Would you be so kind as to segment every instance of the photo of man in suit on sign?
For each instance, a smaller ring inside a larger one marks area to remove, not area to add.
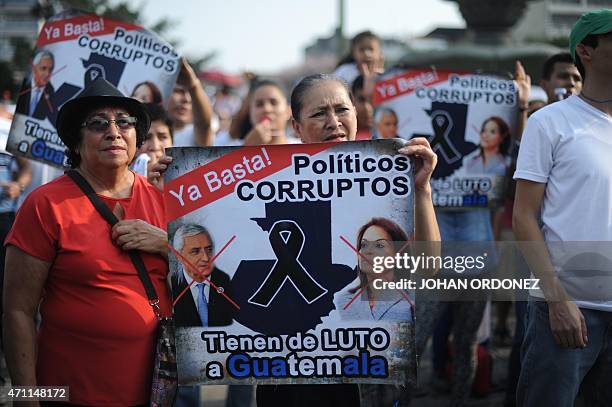
[[[232,323],[235,307],[220,293],[224,293],[231,298],[231,283],[229,275],[215,267],[212,261],[214,254],[214,244],[210,235],[206,228],[198,224],[191,223],[181,226],[175,233],[172,246],[187,260],[198,269],[198,274],[194,273],[190,268],[180,264],[178,270],[172,274],[171,279],[174,300],[191,284],[190,288],[179,298],[174,307],[174,319],[177,327],[184,326],[226,326]],[[206,279],[212,282],[217,288],[212,287]]]
[[[22,114],[38,119],[43,120],[48,117],[54,125],[57,114],[56,109],[52,104],[52,102],[55,90],[50,81],[54,68],[55,63],[54,56],[50,51],[42,50],[35,54],[32,62],[31,75],[24,80],[16,108],[16,112]]]

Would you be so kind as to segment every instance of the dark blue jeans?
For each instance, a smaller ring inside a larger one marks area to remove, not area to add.
[[[611,390],[612,386],[612,312],[607,312],[583,308],[580,309],[586,321],[588,343],[585,349],[562,348],[556,344],[550,326],[547,302],[532,300],[528,304],[525,336],[521,351],[521,370],[517,390],[517,406],[538,406],[573,407],[574,402],[587,373],[590,377],[588,379],[592,386],[588,394],[584,394],[588,406],[612,406]]]

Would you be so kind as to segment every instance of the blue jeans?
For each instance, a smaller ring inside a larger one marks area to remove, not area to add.
[[[493,240],[493,233],[491,223],[491,212],[487,209],[478,208],[469,210],[437,210],[436,215],[441,235],[443,241],[489,241]]]
[[[583,349],[563,348],[556,345],[550,326],[547,302],[530,300],[528,305],[525,336],[521,351],[521,370],[517,390],[517,406],[539,406],[572,407],[587,373],[598,377],[589,377],[589,381],[597,383],[586,396],[588,406],[612,406],[610,395],[612,382],[610,350],[612,352],[612,312],[607,312],[581,308],[587,327],[588,345]]]
[[[174,406],[177,407],[195,407],[200,405],[200,386],[179,386]]]
[[[525,321],[527,310],[527,302],[523,301],[515,301],[515,310],[516,316],[515,331],[513,339],[511,353],[508,362],[508,372],[504,407],[512,407],[516,406],[516,391],[521,369],[520,351],[525,335]]]

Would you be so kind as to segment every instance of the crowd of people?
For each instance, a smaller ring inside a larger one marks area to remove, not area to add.
[[[107,223],[67,175],[0,150],[0,232],[5,243],[2,250],[3,282],[3,346],[12,385],[70,385],[71,403],[79,405],[147,405],[149,398],[156,319],[126,251],[140,250],[159,297],[159,313],[172,314],[172,300],[189,287],[188,294],[174,305],[185,310],[179,326],[225,326],[229,322],[210,311],[224,304],[202,279],[202,275],[229,287],[229,276],[214,266],[216,246],[206,228],[196,224],[183,225],[174,235],[173,247],[201,270],[201,276],[184,269],[175,279],[172,291],[167,288],[168,257],[163,198],[163,173],[172,160],[163,153],[168,147],[261,145],[398,138],[399,111],[373,105],[374,84],[384,68],[381,40],[369,30],[352,38],[350,52],[333,73],[314,74],[300,79],[290,92],[273,79],[248,76],[244,90],[222,86],[210,97],[193,69],[182,59],[179,77],[165,110],[156,84],[146,81],[135,86],[129,98],[100,77],[58,111],[54,120],[59,136],[66,145],[70,167],[82,176],[119,220],[114,226]],[[515,302],[515,328],[509,328],[510,302],[495,303],[495,330],[488,334],[488,298],[416,303],[416,310],[399,301],[386,317],[416,319],[416,353],[421,356],[431,341],[433,358],[432,388],[449,392],[449,405],[465,406],[474,390],[475,375],[482,362],[478,348],[510,347],[504,406],[572,406],[579,395],[588,406],[612,405],[612,299],[573,301],[557,275],[561,255],[547,248],[547,242],[612,241],[612,178],[610,168],[612,124],[612,10],[606,9],[584,14],[571,31],[569,52],[552,55],[543,65],[539,86],[532,86],[530,77],[518,60],[513,77],[518,88],[518,116],[515,130],[497,115],[487,118],[478,130],[481,144],[464,159],[465,171],[490,173],[516,180],[508,183],[502,207],[464,210],[434,208],[430,181],[438,159],[426,138],[413,138],[398,152],[415,158],[415,241],[477,241],[516,240],[534,243],[522,246],[524,262],[516,266],[528,268],[541,282],[541,291],[532,293],[529,302]],[[344,385],[259,386],[229,386],[227,406],[263,405],[418,405],[418,390],[410,386]],[[44,96],[53,91],[43,79],[53,70],[53,57],[40,52],[33,59],[32,100],[20,99],[17,109],[35,117],[44,108]],[[376,218],[361,228],[357,242],[358,252],[371,253],[367,240],[409,240],[404,231],[388,219]],[[176,406],[199,405],[201,392],[198,387],[181,387]],[[337,295],[349,298],[358,288],[369,288],[371,272],[359,259],[359,285]],[[347,319],[372,313],[372,304],[341,314]],[[3,103],[0,112],[4,126],[13,116]],[[369,299],[375,303],[375,292],[365,289]],[[390,256],[398,253],[398,247],[387,247]]]

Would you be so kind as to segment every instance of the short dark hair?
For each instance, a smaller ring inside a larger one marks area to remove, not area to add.
[[[252,94],[258,89],[261,87],[266,86],[272,86],[277,88],[283,95],[283,96],[287,94],[286,93],[283,87],[277,82],[273,80],[269,79],[264,79],[256,78],[251,84],[249,89],[249,93]]]
[[[291,99],[290,103],[294,120],[299,121],[300,119],[300,113],[306,93],[313,87],[322,82],[329,81],[335,81],[341,85],[347,93],[351,101],[353,101],[353,97],[347,83],[342,79],[334,75],[322,73],[310,75],[305,77],[296,85],[291,94]]]
[[[144,104],[146,110],[150,118],[151,124],[155,121],[160,121],[164,123],[168,127],[170,136],[173,140],[173,121],[169,116],[166,110],[161,106],[157,104],[153,103]]]
[[[598,42],[599,35],[589,34],[579,43],[594,48],[598,46]],[[581,61],[577,52],[576,55],[576,59],[575,64],[584,82],[586,75],[584,66]]]
[[[363,90],[364,86],[364,76],[360,74],[356,77],[351,86],[351,91],[354,97],[358,93],[356,92]]]
[[[352,53],[355,46],[361,42],[365,40],[372,39],[380,43],[381,43],[380,37],[371,31],[367,30],[361,32],[357,34],[350,40],[350,44],[348,54],[341,58],[336,67],[338,67],[344,64],[351,63],[355,62],[355,60]]]
[[[350,48],[352,52],[353,47],[354,47],[362,41],[370,39],[377,41],[380,43],[380,37],[371,31],[370,30],[366,30],[361,32],[357,34],[351,39],[350,44]]]
[[[142,86],[147,86],[151,92],[152,98],[152,103],[159,104],[163,103],[162,102],[162,95],[160,90],[159,89],[153,82],[149,81],[139,82],[133,89],[132,94],[133,95],[137,88],[141,87]]]
[[[553,73],[555,64],[558,63],[568,63],[573,64],[573,60],[571,56],[568,52],[558,53],[553,55],[547,59],[544,63],[542,70],[542,80],[550,80]]]
[[[286,93],[282,85],[275,81],[270,79],[263,79],[256,76],[250,83],[248,97],[244,99],[243,104],[248,102],[249,108],[249,114],[250,112],[250,105],[254,92],[261,87],[266,86],[272,86],[278,89],[286,99]],[[236,114],[232,120],[236,123],[239,123],[238,127],[240,130],[240,139],[244,139],[253,127],[253,125],[250,120],[250,115],[248,114],[241,117]]]

